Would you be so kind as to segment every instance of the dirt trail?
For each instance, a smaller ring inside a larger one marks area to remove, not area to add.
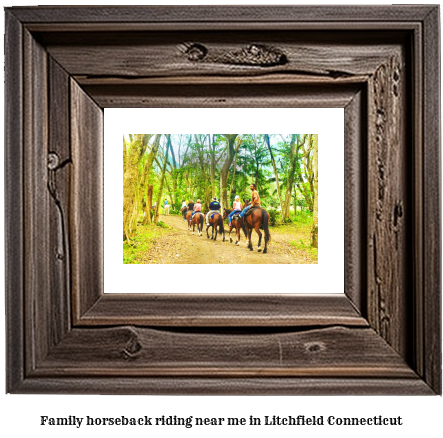
[[[258,236],[254,231],[252,236],[253,252],[246,248],[246,240],[242,232],[240,245],[236,246],[234,242],[230,244],[228,235],[229,227],[225,223],[225,242],[223,242],[223,236],[219,234],[216,241],[206,237],[206,224],[203,228],[203,235],[199,237],[196,230],[194,235],[188,231],[186,223],[181,216],[161,215],[160,220],[174,229],[174,231],[156,240],[153,248],[146,253],[145,263],[178,264],[287,264],[312,263],[303,251],[294,250],[290,244],[291,238],[282,234],[271,235],[271,240],[268,245],[268,254],[257,252]],[[231,236],[235,242],[235,233],[231,232]],[[264,233],[261,244],[264,249]],[[211,228],[209,228],[209,236],[211,236]]]

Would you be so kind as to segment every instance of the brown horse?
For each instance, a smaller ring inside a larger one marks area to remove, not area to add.
[[[189,207],[185,206],[180,209],[180,210],[183,215],[183,218],[185,221],[186,217],[186,213],[188,208]]]
[[[191,220],[192,210],[188,210],[186,214],[186,221],[188,225],[188,231],[191,231]]]
[[[263,253],[267,253],[267,244],[270,239],[269,226],[269,213],[265,209],[261,208],[253,208],[251,212],[246,216],[244,216],[242,223],[242,227],[246,227],[244,229],[245,232],[247,229],[248,238],[248,242],[247,246],[252,252],[253,248],[251,239],[252,233],[253,228],[259,236],[258,247],[258,252],[261,252],[261,244],[262,234],[260,228],[264,230],[265,236],[265,245]]]
[[[229,237],[231,244],[233,241],[231,237],[231,232],[234,227],[236,230],[236,240],[235,244],[239,246],[240,240],[240,231],[242,228],[241,224],[242,220],[240,219],[235,219],[236,216],[233,216],[231,221],[231,225],[229,228]],[[228,218],[229,214],[233,211],[229,209],[225,209],[223,215],[223,219]],[[244,228],[243,230],[246,238],[248,237],[247,232]]]
[[[205,216],[204,214],[200,212],[196,212],[190,222],[192,225],[192,234],[194,234],[195,230],[195,225],[197,225],[197,229],[198,233],[199,236],[203,236],[202,235],[203,224]]]
[[[216,240],[218,232],[223,233],[223,243],[225,240],[225,233],[224,229],[223,218],[221,214],[219,213],[214,213],[211,218],[208,219],[209,224],[210,225],[206,227],[207,234],[207,238],[210,239],[208,231],[209,227],[212,227],[212,235],[211,239]],[[215,238],[214,235],[214,227],[215,229]]]

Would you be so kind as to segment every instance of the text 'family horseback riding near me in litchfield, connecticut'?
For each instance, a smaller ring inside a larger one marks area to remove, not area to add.
[[[123,134],[123,264],[317,264],[319,243],[318,232],[318,160],[318,134]]]

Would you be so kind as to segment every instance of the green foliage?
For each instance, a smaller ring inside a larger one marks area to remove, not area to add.
[[[305,244],[305,242],[301,239],[297,240],[299,241],[294,241],[290,242],[293,247],[298,250],[306,251],[310,252],[310,253],[318,256],[318,248],[313,247],[309,244]]]
[[[279,201],[277,197],[273,197],[268,200],[267,205],[269,205],[272,209],[276,209],[280,206]]]
[[[276,223],[279,217],[281,217],[280,212],[277,210],[273,208],[272,209],[268,209],[269,217],[269,221],[271,226],[275,226]]]
[[[171,232],[172,230],[166,225],[161,222],[163,225],[158,227],[154,226],[144,225],[137,226],[136,235],[130,242],[126,241],[123,242],[123,264],[130,264],[147,263],[144,259],[146,253],[154,244],[155,240],[162,236]]]
[[[160,211],[163,215],[163,204],[165,196],[171,205],[170,214],[179,214],[183,198],[187,201],[201,199],[205,210],[213,191],[220,200],[220,172],[228,153],[228,143],[224,134],[171,134],[171,152],[168,156]],[[233,161],[229,169],[226,187],[226,192],[232,194],[225,208],[231,208],[236,194],[240,197],[241,202],[251,198],[250,183],[256,183],[262,206],[270,211],[270,223],[281,224],[280,201],[277,194],[276,177],[266,139],[264,134],[238,134],[236,161]],[[268,134],[270,146],[275,162],[281,196],[284,204],[289,182],[292,181],[291,211],[287,223],[305,224],[312,220],[312,216],[307,213],[308,208],[312,208],[312,196],[310,183],[313,173],[306,157],[311,155],[307,141],[309,134]],[[143,193],[137,192],[141,209],[143,202],[146,203],[146,190],[149,185],[153,185],[153,203],[157,200],[160,185],[163,161],[165,157],[166,135],[162,135],[159,153],[153,164]],[[141,178],[150,149],[149,147],[139,163],[138,171]],[[211,158],[215,166],[214,179],[211,179]],[[294,213],[295,204],[302,208],[302,212]],[[157,228],[166,228],[160,223]],[[295,169],[295,178],[291,175]]]
[[[156,224],[158,227],[165,228],[169,228],[168,225],[167,226],[164,222],[160,221]]]
[[[313,217],[312,218],[312,214],[313,213],[308,210],[301,210],[303,211],[298,211],[297,214],[294,214],[289,217],[293,220],[293,221],[297,223],[304,224],[312,225]]]

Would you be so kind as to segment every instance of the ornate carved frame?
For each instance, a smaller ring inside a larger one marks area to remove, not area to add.
[[[440,133],[439,6],[309,7],[200,7],[65,7],[7,8],[6,13],[6,222],[7,392],[20,393],[374,394],[441,394],[440,227]],[[103,294],[103,174],[103,107],[173,107],[343,107],[345,111],[345,228],[345,294],[314,295],[154,295]]]

